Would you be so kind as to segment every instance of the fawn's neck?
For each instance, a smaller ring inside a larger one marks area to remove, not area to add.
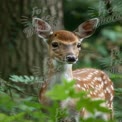
[[[55,85],[61,83],[63,79],[65,79],[70,82],[73,78],[72,71],[72,64],[67,64],[60,62],[57,61],[52,59],[50,63],[49,65],[48,63],[48,70],[49,68],[48,74],[49,88],[51,88]]]

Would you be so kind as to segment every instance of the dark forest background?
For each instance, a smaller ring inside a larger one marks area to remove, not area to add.
[[[43,70],[45,65],[44,58],[46,54],[45,46],[43,42],[34,32],[32,24],[32,18],[37,17],[41,18],[50,23],[53,28],[53,30],[64,29],[71,31],[75,30],[75,28],[84,21],[96,17],[100,18],[100,23],[97,30],[93,36],[89,38],[84,40],[82,44],[82,49],[80,54],[80,58],[77,64],[74,65],[74,69],[78,68],[89,67],[101,69],[108,73],[108,74],[114,83],[115,89],[115,100],[114,104],[115,108],[115,113],[117,121],[122,121],[122,108],[121,104],[122,100],[122,41],[122,1],[118,0],[84,0],[86,1],[80,0],[17,0],[1,0],[0,3],[0,78],[0,117],[4,118],[8,116],[9,119],[4,122],[15,122],[10,117],[13,115],[18,118],[24,117],[20,114],[27,109],[31,110],[31,105],[27,108],[27,105],[21,104],[17,110],[15,106],[13,106],[17,103],[15,99],[21,100],[23,98],[28,98],[27,102],[31,100],[34,96],[34,100],[37,99],[38,89],[38,83],[33,81],[35,81],[35,77],[39,76],[39,77],[43,76]],[[30,122],[36,120],[29,114]],[[38,118],[38,112],[34,115]],[[26,119],[21,120],[20,121],[26,122]],[[23,107],[23,110],[19,109]],[[12,102],[11,97],[13,100]]]

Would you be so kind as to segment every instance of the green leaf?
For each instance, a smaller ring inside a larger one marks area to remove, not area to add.
[[[9,79],[14,82],[21,82],[26,84],[31,83],[33,83],[37,78],[38,77],[24,75],[24,76],[11,75]]]
[[[75,81],[68,82],[67,80],[63,80],[63,83],[59,85],[59,84],[54,86],[51,90],[47,91],[46,95],[52,99],[55,100],[63,100],[73,95],[71,94],[75,92],[73,90],[73,86],[75,82]]]

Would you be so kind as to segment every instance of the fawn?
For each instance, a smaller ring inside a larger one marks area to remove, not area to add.
[[[48,53],[50,63],[46,64],[48,65],[47,82],[44,83],[40,91],[39,98],[40,102],[44,104],[48,102],[48,100],[45,96],[45,92],[49,89],[51,88],[58,83],[61,83],[64,78],[69,82],[73,79],[77,80],[76,81],[76,87],[74,87],[78,90],[88,91],[88,90],[92,89],[89,94],[89,96],[93,99],[102,99],[106,101],[105,106],[113,111],[113,102],[114,90],[112,81],[109,78],[103,71],[97,69],[89,68],[78,69],[74,71],[72,71],[72,65],[78,61],[78,57],[81,47],[81,43],[83,39],[88,37],[92,35],[95,31],[99,22],[99,18],[94,18],[87,21],[79,25],[77,29],[76,30],[72,32],[64,30],[55,31],[53,32],[50,25],[46,22],[41,19],[35,17],[34,19],[33,17],[33,25],[38,36],[44,40],[48,47],[47,51]],[[70,112],[70,109],[75,108],[75,104],[73,100],[71,99],[67,99],[69,100],[62,101],[61,104],[62,107],[66,107],[69,109],[69,113],[73,114],[73,112]],[[90,116],[88,112],[84,109],[80,111],[82,112],[75,115],[74,116],[75,120],[78,122],[78,116],[80,115],[86,118]],[[102,116],[105,120],[108,120],[112,114],[108,116],[108,113],[106,116],[106,114]],[[57,72],[56,70],[59,66],[61,70]],[[96,113],[96,116],[100,114]],[[75,109],[74,112],[75,114]]]

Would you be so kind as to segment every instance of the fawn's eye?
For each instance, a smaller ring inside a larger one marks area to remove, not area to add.
[[[77,45],[77,48],[81,48],[81,44],[79,42]]]
[[[52,47],[57,48],[59,45],[57,42],[52,42]]]

